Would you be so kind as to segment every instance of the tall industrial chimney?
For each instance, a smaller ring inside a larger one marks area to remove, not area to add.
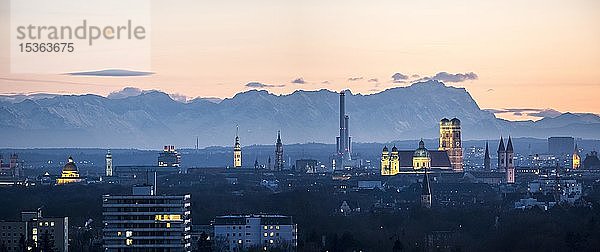
[[[346,129],[345,122],[345,92],[341,90],[340,95],[340,115],[339,113],[340,119],[340,130],[339,141],[339,145],[338,154],[343,155],[345,151],[346,147],[346,138],[345,134],[346,132],[345,127]]]
[[[340,131],[339,135],[336,139],[337,155],[338,157],[336,163],[338,165],[341,167],[344,167],[344,161],[351,161],[350,149],[351,144],[349,134],[348,125],[349,117],[345,113],[345,91],[340,91],[340,107],[339,111],[340,121]]]

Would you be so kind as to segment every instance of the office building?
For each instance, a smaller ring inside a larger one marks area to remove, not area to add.
[[[295,168],[296,172],[305,173],[317,173],[317,167],[318,161],[313,159],[300,159],[295,161]]]
[[[564,155],[568,155],[572,153],[574,146],[574,138],[572,137],[549,137],[548,140],[548,153],[551,154],[558,156]]]
[[[164,151],[159,154],[158,161],[158,166],[161,167],[180,167],[181,155],[176,151],[175,146],[171,145],[172,146],[164,146],[163,150]]]
[[[283,251],[295,251],[297,244],[297,225],[293,223],[292,217],[280,215],[231,215],[229,216],[220,216],[215,218],[212,224],[214,229],[214,241],[216,246],[224,248],[227,251],[241,251],[250,248],[261,248],[261,250],[267,251],[271,248],[277,248]]]
[[[6,248],[6,251],[47,251],[68,252],[68,230],[69,226],[68,217],[43,217],[40,209],[30,212],[21,212],[21,221],[0,221],[0,245]]]
[[[0,177],[11,178],[17,178],[22,177],[24,176],[23,171],[21,164],[18,159],[18,155],[16,154],[11,154],[9,158],[9,163],[4,163],[4,159],[2,155],[0,155]]]
[[[105,251],[191,251],[191,198],[189,194],[180,196],[162,195],[156,195],[155,190],[150,186],[134,186],[132,195],[104,195],[102,199],[103,213],[103,238]]]
[[[439,146],[438,150],[447,151],[453,170],[457,172],[463,172],[463,156],[461,134],[461,123],[459,119],[455,118],[448,120],[447,118],[443,118],[440,122],[439,127],[440,133],[439,142]]]
[[[587,170],[600,170],[600,160],[598,157],[598,152],[596,151],[592,151],[588,154],[586,154],[586,156],[583,162],[583,168]]]

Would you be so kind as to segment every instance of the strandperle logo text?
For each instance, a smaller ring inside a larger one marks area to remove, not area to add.
[[[16,29],[17,34],[16,38],[19,40],[42,41],[48,40],[53,41],[62,40],[60,41],[77,39],[78,40],[87,40],[89,45],[92,46],[94,41],[102,39],[107,40],[119,40],[124,39],[131,40],[135,39],[140,40],[146,39],[146,27],[139,25],[134,25],[133,20],[128,20],[126,24],[120,25],[111,25],[101,26],[89,24],[87,20],[83,19],[80,25],[75,26],[65,25],[35,25],[33,24],[17,26]]]

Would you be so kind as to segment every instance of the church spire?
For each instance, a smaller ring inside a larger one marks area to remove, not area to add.
[[[234,160],[233,167],[236,168],[241,168],[242,166],[242,154],[241,145],[239,141],[239,125],[236,125],[236,134],[234,148]]]
[[[508,144],[507,142],[506,152],[511,153],[515,152],[514,151],[513,149],[512,140],[510,136],[509,135]]]
[[[426,167],[424,170],[424,177],[422,183],[421,202],[421,206],[425,208],[431,208],[432,202],[432,198],[430,186],[429,181],[428,171]]]
[[[486,142],[484,158],[484,170],[486,171],[490,171],[491,169],[491,158],[489,152],[489,148],[487,140]]]
[[[279,171],[283,170],[284,166],[283,153],[283,145],[281,140],[280,131],[277,132],[277,137],[275,155],[275,169],[273,170]]]
[[[486,140],[485,155],[485,159],[489,159],[490,158],[489,154],[489,150],[488,143]]]

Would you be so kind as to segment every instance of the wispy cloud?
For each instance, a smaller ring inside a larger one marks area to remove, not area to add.
[[[507,109],[505,108],[503,109],[487,109],[485,110],[496,114],[511,114],[515,116],[521,116],[540,117],[545,118],[547,117],[552,118],[561,115],[562,113],[556,110],[547,108],[546,109],[526,108],[511,108]]]
[[[121,90],[115,91],[114,91],[107,95],[108,100],[109,99],[122,99],[124,98],[137,96],[148,93],[153,92],[158,92],[165,93],[161,91],[153,89],[149,90],[145,90],[135,87],[126,87]],[[191,100],[191,98],[185,95],[177,93],[168,93],[167,95],[172,99],[179,102],[185,103]]]
[[[359,81],[364,79],[364,77],[352,77],[348,78],[348,81]]]
[[[280,85],[268,84],[257,82],[250,82],[244,85],[247,87],[252,88],[272,88],[279,87],[283,87],[286,86],[282,84]]]
[[[378,78],[372,78],[367,81],[369,82],[378,82]]]
[[[133,96],[137,96],[144,93],[151,92],[151,90],[143,90],[139,88],[133,87],[126,87],[121,90],[111,92],[107,97],[107,98],[112,99],[120,99]]]
[[[406,82],[409,78],[409,76],[398,72],[396,73],[394,73],[391,77],[393,82],[398,83],[402,83]]]
[[[79,76],[88,76],[109,77],[124,77],[141,76],[145,76],[155,74],[151,72],[134,71],[130,70],[118,69],[105,69],[107,70],[88,71],[67,73],[68,75]]]
[[[438,73],[431,77],[424,77],[420,80],[436,80],[444,82],[449,82],[453,83],[462,82],[470,80],[476,80],[478,79],[478,75],[473,72],[463,73],[456,73],[454,74],[446,72],[438,72]]]
[[[300,78],[297,78],[291,81],[291,83],[296,84],[305,84],[307,83],[302,77],[298,77]]]

